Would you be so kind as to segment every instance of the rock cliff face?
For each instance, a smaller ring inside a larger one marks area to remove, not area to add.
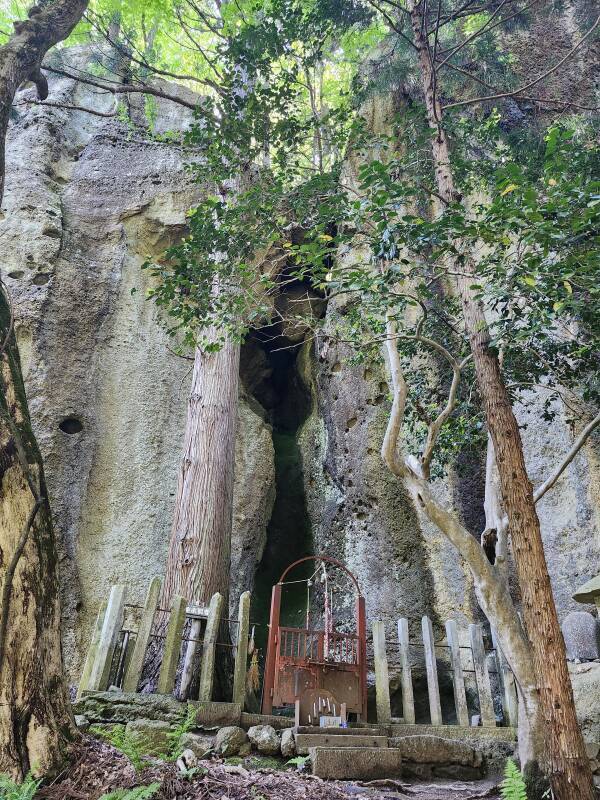
[[[185,213],[203,188],[190,182],[184,165],[193,155],[114,118],[34,105],[19,105],[9,134],[7,190],[0,227],[3,275],[14,299],[17,330],[32,416],[45,460],[56,527],[62,543],[66,657],[72,679],[77,677],[95,614],[111,583],[126,582],[131,603],[142,600],[149,577],[163,572],[185,416],[189,363],[172,354],[153,305],[144,299],[149,279],[140,266],[148,255],[158,258],[185,230]],[[478,617],[469,574],[452,548],[417,512],[381,463],[379,453],[387,413],[387,387],[383,367],[348,367],[343,349],[307,344],[299,349],[295,364],[265,366],[250,359],[240,404],[232,558],[232,602],[257,579],[263,596],[274,571],[293,554],[325,552],[340,558],[356,573],[366,595],[369,619],[384,618],[392,629],[397,616],[408,616],[417,627],[422,613],[439,623],[451,616],[467,621]],[[574,607],[570,593],[596,572],[600,538],[598,522],[598,459],[591,445],[574,462],[539,506],[560,615]],[[550,431],[523,412],[525,443],[533,480],[538,483],[572,439],[568,427],[557,421]],[[477,463],[469,481],[454,479],[437,490],[478,533],[483,479]],[[59,77],[51,80],[51,101],[91,107],[91,91]],[[180,129],[190,121],[182,110],[158,102],[155,129]],[[281,370],[301,387],[282,400]],[[304,485],[291,499],[281,469]],[[114,99],[93,96],[94,109],[110,112]],[[386,119],[387,104],[373,100],[372,119]],[[272,384],[257,390],[259,368]],[[293,515],[282,529],[288,496]],[[279,435],[272,436],[275,406]],[[297,515],[300,501],[308,524]],[[271,518],[277,485],[280,494]],[[303,539],[293,538],[300,525]],[[85,56],[75,51],[69,61]]]

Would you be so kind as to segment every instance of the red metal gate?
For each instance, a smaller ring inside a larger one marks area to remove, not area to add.
[[[299,723],[316,722],[310,709],[320,710],[322,704],[327,713],[336,716],[342,705],[346,711],[366,718],[366,626],[365,603],[355,576],[340,562],[326,556],[309,556],[292,563],[283,573],[277,584],[273,587],[262,708],[263,714],[271,714],[273,707],[295,705]],[[326,563],[343,570],[351,579],[356,592],[355,607],[356,633],[344,633],[334,630],[315,630],[280,626],[281,597],[285,578],[293,568],[309,560]]]

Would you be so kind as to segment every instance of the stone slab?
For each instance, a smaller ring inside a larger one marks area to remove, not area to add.
[[[93,723],[109,722],[114,723],[125,723],[137,719],[157,719],[172,723],[179,722],[186,709],[186,704],[176,700],[170,695],[131,693],[106,691],[108,692],[84,692],[82,698],[73,705],[73,713],[85,715]]]
[[[242,712],[239,724],[242,727],[247,728],[259,725],[269,725],[277,730],[281,730],[294,727],[294,719],[290,717]]]
[[[403,760],[418,763],[441,764],[454,764],[472,767],[481,767],[483,759],[481,752],[469,745],[459,740],[430,735],[412,735],[414,736],[391,737],[388,744],[392,747],[397,747],[401,752]]]
[[[217,728],[229,726],[239,726],[242,714],[241,709],[241,704],[237,703],[233,703],[209,701],[196,701],[189,704],[197,708],[196,720],[198,725],[205,728]]]
[[[325,748],[317,747],[310,750],[313,774],[323,779],[338,780],[372,780],[390,778],[400,778],[402,774],[402,761],[399,749],[381,747],[369,748]]]
[[[296,731],[297,734],[307,734],[318,735],[322,734],[331,735],[356,736],[383,736],[388,734],[385,726],[381,728],[377,727],[365,728],[359,727],[337,728],[324,728],[317,726],[299,726]]]
[[[439,726],[417,724],[413,725],[401,724],[391,724],[390,731],[392,736],[423,735],[432,735],[441,737],[475,742],[480,741],[491,740],[513,742],[517,740],[517,729],[513,727],[497,727],[493,728],[473,727],[468,727],[455,725]]]
[[[388,741],[386,736],[351,736],[320,734],[298,734],[296,737],[296,748],[299,755],[307,755],[312,748],[382,748],[387,747]]]

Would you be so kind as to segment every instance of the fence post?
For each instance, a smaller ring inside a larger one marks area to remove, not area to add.
[[[391,720],[391,708],[389,688],[389,677],[384,623],[381,621],[375,621],[372,628],[373,636],[376,691],[376,700],[377,724],[384,725],[390,724]]]
[[[110,676],[110,670],[117,640],[122,625],[125,590],[124,585],[112,585],[101,630],[95,659],[91,669],[88,685],[89,690],[96,691],[102,691],[107,689]]]
[[[496,659],[497,667],[502,687],[502,702],[504,715],[506,722],[509,726],[517,726],[518,722],[518,702],[515,678],[501,649],[498,642],[495,630],[492,627],[492,639],[496,652]]]
[[[162,583],[160,577],[156,576],[151,581],[148,588],[145,601],[131,658],[129,662],[123,683],[123,692],[136,692],[143,668],[146,649],[151,635],[155,612],[157,607]]]
[[[84,692],[89,688],[89,681],[93,665],[96,657],[105,615],[107,607],[107,601],[103,601],[100,607],[92,633],[90,642],[77,691],[76,700],[79,700]]]
[[[446,623],[446,630],[448,643],[450,651],[453,671],[453,679],[455,704],[458,723],[460,726],[469,727],[469,719],[461,657],[457,626],[455,620],[448,620]]]
[[[496,727],[496,721],[492,697],[490,681],[485,655],[481,625],[475,624],[469,624],[469,633],[475,673],[479,697],[482,727]]]
[[[415,724],[415,714],[410,657],[409,635],[408,622],[407,618],[400,618],[398,621],[399,652],[401,665],[401,680],[403,711],[404,724]]]
[[[200,681],[198,699],[201,701],[210,701],[212,697],[212,692],[214,680],[214,669],[216,654],[216,645],[223,602],[223,596],[217,592],[212,597],[210,602],[207,622],[204,635]]]
[[[169,694],[173,692],[181,648],[181,641],[186,615],[186,599],[179,595],[175,595],[172,600],[170,610],[170,615],[165,638],[165,643],[162,662],[159,675],[157,690],[158,694]]]
[[[431,724],[435,726],[440,726],[443,724],[442,717],[439,686],[438,680],[433,630],[431,620],[426,616],[422,616],[422,631],[425,655],[429,701],[431,720]]]
[[[238,620],[237,645],[234,670],[233,702],[241,704],[242,711],[244,710],[245,690],[245,683],[247,668],[248,644],[250,609],[250,601],[251,597],[250,592],[246,591],[240,595],[238,613]]]

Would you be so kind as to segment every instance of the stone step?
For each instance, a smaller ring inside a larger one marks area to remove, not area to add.
[[[309,752],[311,759],[313,774],[323,779],[338,780],[373,780],[385,778],[400,778],[402,760],[400,751],[394,748],[382,747],[353,747],[331,748],[313,747]]]
[[[297,734],[295,738],[296,740],[296,748],[299,755],[304,755],[308,754],[310,749],[315,747],[320,748],[363,748],[374,749],[387,747],[388,741],[387,736],[379,736],[331,735],[330,734]]]
[[[296,730],[296,734],[309,734],[318,735],[322,734],[329,735],[360,736],[377,736],[382,735],[382,729],[378,727],[350,727],[346,728],[336,727],[304,726],[299,726]]]

